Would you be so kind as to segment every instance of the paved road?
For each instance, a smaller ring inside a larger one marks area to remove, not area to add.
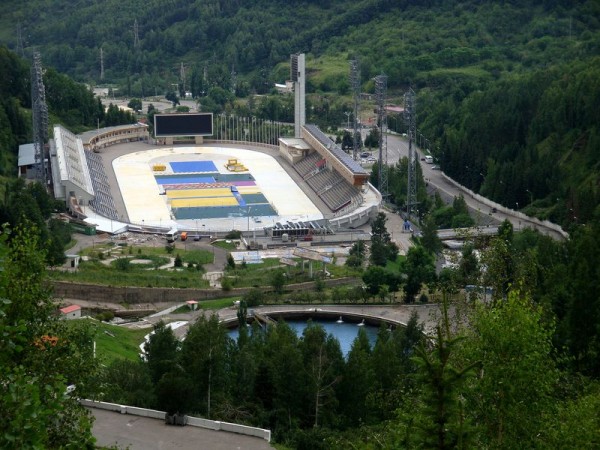
[[[529,218],[515,211],[514,214],[509,211],[499,211],[490,215],[490,207],[469,195],[446,179],[441,171],[433,169],[434,165],[421,162],[420,159],[422,152],[418,150],[423,176],[429,184],[433,186],[439,191],[443,198],[450,199],[458,196],[462,194],[468,206],[479,215],[478,222],[483,225],[499,223],[507,219],[511,222],[515,230],[517,230],[528,227],[535,229],[557,240],[564,240],[564,236],[556,231],[539,224],[533,221]],[[408,156],[408,143],[406,139],[400,136],[390,134],[388,137],[388,164],[395,164],[401,157]]]
[[[188,426],[182,427],[166,425],[162,420],[129,415],[124,415],[120,413],[91,408],[90,409],[96,419],[93,426],[93,434],[96,438],[98,446],[111,446],[115,445],[119,448],[134,450],[159,450],[178,449],[211,450],[231,450],[235,449],[252,450],[269,450],[274,448],[267,442],[260,438]]]

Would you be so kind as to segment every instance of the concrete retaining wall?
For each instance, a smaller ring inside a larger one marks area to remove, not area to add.
[[[119,287],[56,281],[52,283],[54,296],[58,298],[83,299],[94,302],[138,304],[151,303],[180,303],[192,299],[200,302],[211,299],[242,296],[252,289],[250,288],[238,288],[227,291],[219,289],[186,289],[164,288]],[[361,284],[361,280],[350,278],[324,280],[326,286],[351,285]],[[309,282],[284,286],[286,290],[314,289],[314,282]]]
[[[52,282],[54,297],[76,299],[84,299],[94,302],[126,303],[130,304],[176,302],[181,302],[193,299],[199,301],[217,298],[240,296],[248,292],[250,288],[233,289],[227,292],[219,289],[188,289],[166,288],[122,287],[96,285],[96,284],[56,281]]]
[[[468,195],[491,208],[495,208],[499,211],[517,218],[555,231],[565,239],[568,239],[569,234],[562,229],[559,225],[546,220],[541,220],[534,217],[528,216],[518,211],[513,210],[484,197],[461,185],[444,173],[441,175],[450,183]]]
[[[271,431],[269,430],[226,422],[216,421],[190,416],[186,416],[188,426],[193,426],[218,431],[222,431],[257,437],[265,440],[271,442]],[[163,420],[165,419],[166,412],[162,411],[141,408],[104,402],[100,402],[83,399],[79,401],[83,406],[118,412],[122,414],[126,414]]]

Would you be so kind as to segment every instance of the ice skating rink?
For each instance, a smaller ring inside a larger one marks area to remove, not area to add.
[[[169,147],[133,152],[114,159],[112,165],[130,222],[147,226],[171,226],[212,230],[258,229],[283,221],[323,219],[323,215],[274,158],[266,153],[241,148],[192,146],[194,147]]]

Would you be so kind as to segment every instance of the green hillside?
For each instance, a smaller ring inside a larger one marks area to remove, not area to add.
[[[600,197],[596,194],[595,177],[589,171],[597,165],[596,117],[588,106],[571,113],[571,104],[595,105],[600,44],[600,4],[596,1],[421,1],[359,0],[300,1],[234,0],[107,1],[35,0],[27,2],[7,1],[0,5],[0,41],[28,56],[33,46],[41,51],[44,63],[83,82],[115,86],[122,95],[137,97],[165,94],[175,88],[190,90],[205,110],[289,121],[292,109],[287,99],[270,96],[257,102],[248,95],[270,93],[274,82],[283,82],[288,76],[290,53],[307,52],[309,120],[324,126],[342,124],[351,105],[348,78],[348,60],[356,57],[360,61],[363,91],[372,92],[374,75],[387,73],[390,102],[398,102],[409,84],[418,91],[418,128],[432,144],[432,153],[439,159],[444,170],[468,186],[500,202],[564,224],[589,220]],[[100,48],[104,57],[104,78],[100,79]],[[582,207],[583,199],[593,199],[593,205]],[[397,119],[392,127],[402,131]],[[527,168],[516,175],[513,168]]]

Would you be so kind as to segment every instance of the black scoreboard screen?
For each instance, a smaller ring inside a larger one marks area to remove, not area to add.
[[[209,136],[213,134],[213,113],[203,113],[199,114],[154,114],[154,133],[155,137],[199,136]]]

